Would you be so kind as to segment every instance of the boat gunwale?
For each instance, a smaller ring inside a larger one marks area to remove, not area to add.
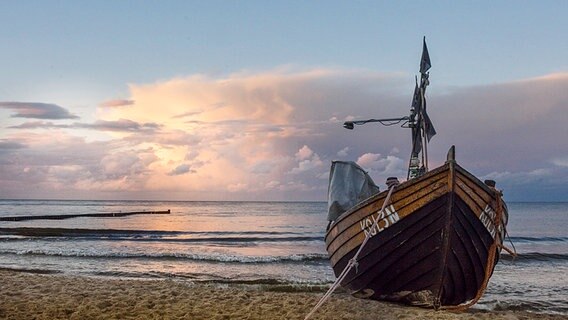
[[[443,185],[424,194],[418,198],[412,200],[406,203],[402,207],[397,208],[398,212],[402,212],[402,210],[409,206],[417,202],[421,201],[432,193],[447,188]],[[330,254],[330,249],[335,242],[340,237],[351,229],[358,223],[355,221],[348,226],[344,228],[326,245],[326,251]],[[355,232],[334,249],[333,248],[333,253],[329,255],[331,261],[336,253],[341,250],[341,248],[358,236],[364,231],[360,230]],[[431,177],[435,177],[438,175],[442,175],[442,176],[434,180],[427,184],[427,186],[431,186],[436,184],[440,184],[442,180],[448,178],[442,174],[444,172],[439,172]],[[406,196],[399,199],[399,202],[403,202],[413,195],[411,194]],[[428,202],[423,205],[435,200],[447,193],[447,190],[444,193],[432,199]],[[364,217],[368,217],[374,214],[374,212],[372,212]],[[403,192],[403,189],[399,190]]]
[[[325,238],[327,239],[329,232],[343,220],[348,216],[366,206],[374,202],[375,202],[381,198],[385,198],[388,193],[388,189],[383,191],[369,197],[365,199],[358,203],[348,210],[343,213],[334,221],[332,223],[329,228]],[[449,168],[449,165],[446,161],[446,163],[428,172],[422,176],[417,178],[408,180],[399,184],[395,189],[397,191],[404,189],[417,183],[427,179]]]
[[[333,221],[328,230],[330,230],[352,213],[383,197],[388,193],[388,189],[387,189],[365,199],[355,205],[351,208],[340,215],[337,219]],[[394,188],[398,190],[406,188],[414,184],[427,179],[431,176],[435,175],[449,168],[450,161],[447,161],[442,165],[426,173],[420,177],[403,182]],[[495,191],[490,188],[479,179],[462,167],[454,160],[455,170],[460,172],[483,189],[490,195],[494,195]],[[326,232],[326,239],[329,233],[330,232]]]
[[[418,178],[406,181],[395,187],[397,191],[401,191],[404,189],[431,178],[447,170],[448,171],[453,170],[458,172],[468,179],[484,191],[493,199],[498,195],[495,189],[489,187],[479,179],[460,166],[455,160],[445,161],[444,164],[430,171]],[[388,191],[387,189],[360,202],[344,213],[335,221],[333,223],[328,230],[325,237],[326,247],[330,261],[332,261],[334,256],[339,252],[342,247],[358,236],[362,232],[356,232],[342,243],[331,253],[330,253],[329,249],[332,243],[341,235],[355,224],[355,222],[343,228],[330,240],[331,233],[329,232],[349,216],[354,213],[377,201],[381,201],[381,198],[385,198]],[[336,258],[338,263],[340,259]],[[412,202],[419,200],[418,198]]]
[[[333,260],[333,258],[341,248],[361,234],[363,231],[354,232],[349,238],[344,241],[330,254],[329,249],[334,242],[343,234],[358,222],[354,221],[343,228],[330,240],[330,231],[349,216],[366,207],[382,200],[386,197],[387,190],[384,191],[374,195],[362,201],[351,209],[347,211],[336,221],[337,223],[332,224],[325,237],[326,247],[330,260]],[[438,175],[443,175],[445,171],[447,171],[449,167],[448,163],[447,163],[439,167],[418,178],[403,182],[395,188],[395,192],[402,192],[406,189],[426,181]],[[405,207],[428,196],[428,192],[421,197],[413,200],[402,207]],[[443,176],[427,184],[430,185],[439,182],[447,178]],[[400,199],[401,201],[412,195],[410,194]],[[367,217],[373,214],[371,213],[365,216]],[[438,198],[436,196],[432,201]]]

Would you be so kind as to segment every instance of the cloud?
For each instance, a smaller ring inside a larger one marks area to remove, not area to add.
[[[164,178],[159,182],[156,176],[156,188],[168,188],[177,183],[180,189],[230,191],[228,186],[244,184],[248,187],[237,192],[266,193],[265,185],[283,193],[271,196],[278,198],[298,188],[315,191],[301,196],[313,200],[313,195],[323,188],[320,177],[329,170],[325,164],[330,158],[324,159],[319,155],[310,155],[311,145],[300,151],[303,145],[300,141],[312,141],[314,136],[321,140],[331,125],[328,116],[321,118],[322,112],[330,107],[326,94],[314,95],[317,88],[332,92],[343,86],[342,81],[330,80],[340,74],[348,78],[358,78],[353,72],[315,70],[300,73],[274,72],[255,74],[235,74],[223,79],[215,79],[203,76],[180,78],[148,85],[131,85],[131,99],[136,101],[136,108],[118,108],[106,111],[99,116],[108,121],[124,118],[140,123],[155,122],[162,126],[161,130],[148,135],[134,135],[124,139],[132,143],[150,143],[161,155],[162,166],[171,168],[164,175],[172,173],[171,164],[187,163],[194,159],[202,164],[198,172],[191,175],[180,175],[178,181],[168,184]],[[387,76],[377,74],[367,78],[386,83]],[[281,187],[275,188],[270,181],[279,181]],[[353,86],[354,90],[367,90],[358,86]],[[289,183],[299,179],[306,180],[299,183]],[[296,162],[296,152],[302,160]],[[318,147],[327,152],[321,143]],[[306,84],[312,88],[303,89]],[[296,173],[310,173],[304,176]],[[285,176],[290,173],[296,177]],[[196,169],[192,161],[191,168]],[[232,186],[230,192],[236,192]]]
[[[19,125],[14,125],[7,128],[16,129],[42,129],[61,128],[68,128],[71,126],[67,125],[62,125],[52,123],[54,122],[37,121],[33,121],[29,122],[26,122]]]
[[[178,166],[171,171],[170,171],[169,175],[173,176],[178,175],[180,175],[191,172],[196,172],[190,169],[192,168],[187,164],[182,164]]]
[[[19,142],[3,140],[0,140],[0,152],[2,152],[4,150],[14,150],[21,149],[26,147],[25,144],[19,143]]]
[[[265,188],[268,190],[271,190],[276,188],[280,186],[281,185],[280,181],[277,181],[273,180],[271,181],[270,181],[265,184]]]
[[[365,153],[358,158],[356,162],[362,167],[372,173],[381,175],[384,178],[385,175],[399,176],[400,178],[405,172],[406,168],[406,164],[403,159],[397,157],[393,155],[389,155],[383,158],[380,154],[369,153]]]
[[[380,160],[380,154],[368,153],[366,153],[361,156],[360,156],[356,162],[362,167],[367,169],[371,169],[377,167]]]
[[[511,172],[507,171],[501,172],[492,172],[480,178],[483,179],[488,179],[495,180],[499,181],[503,183],[514,184],[525,184],[534,182],[540,180],[545,179],[551,176],[553,172],[551,169],[544,168],[540,168],[531,171],[525,172]]]
[[[329,165],[333,159],[355,160],[366,169],[375,181],[382,182],[389,176],[405,177],[410,146],[408,129],[369,124],[345,131],[340,124],[346,119],[362,119],[406,115],[414,85],[411,76],[355,70],[332,70],[320,69],[301,71],[280,69],[257,73],[240,73],[218,78],[201,75],[176,78],[147,84],[130,84],[128,101],[136,101],[135,107],[98,109],[96,121],[60,124],[47,121],[27,122],[7,129],[0,143],[0,195],[22,197],[33,196],[28,185],[35,185],[37,197],[80,194],[88,197],[159,198],[186,200],[325,200]],[[435,76],[427,97],[430,116],[438,132],[429,146],[430,168],[443,164],[448,147],[456,145],[458,163],[477,176],[495,178],[513,200],[524,199],[529,195],[536,199],[566,199],[568,180],[565,142],[567,117],[568,75],[558,74],[553,76],[475,87],[435,87]],[[100,140],[86,139],[93,133],[78,129],[109,132]],[[39,128],[53,129],[47,134],[32,130]]]
[[[566,201],[566,195],[568,191],[568,168],[564,167],[551,167],[549,168],[539,168],[528,171],[495,171],[480,177],[481,180],[489,179],[497,181],[497,188],[503,191],[505,199],[516,201]]]
[[[465,88],[455,88],[448,90],[446,94],[430,97],[429,112],[439,133],[434,139],[438,144],[456,145],[458,158],[471,159],[470,163],[488,172],[497,165],[506,167],[513,171],[529,171],[540,166],[549,159],[565,156],[561,146],[566,135],[565,124],[568,120],[567,108],[568,94],[568,74],[557,74],[553,77],[542,77],[507,83]]]
[[[76,119],[80,117],[72,114],[64,108],[54,104],[41,103],[35,102],[0,102],[0,108],[8,109],[17,112],[10,117],[28,118],[41,119],[50,119],[54,120],[65,119]]]
[[[250,170],[251,173],[258,174],[268,174],[272,171],[275,166],[275,165],[274,161],[266,160],[262,161],[260,161],[251,165]]]
[[[199,136],[185,131],[176,129],[170,130],[164,130],[144,136],[137,136],[132,139],[141,142],[154,142],[160,145],[167,146],[178,146],[185,147],[197,145],[201,140]]]
[[[187,112],[180,114],[172,116],[172,118],[182,118],[191,117],[199,114],[201,112],[197,111],[193,111],[195,112]]]
[[[349,147],[346,147],[337,152],[337,156],[340,157],[347,157],[349,153]]]
[[[116,100],[111,100],[103,102],[98,106],[105,108],[120,107],[133,105],[135,102],[134,100],[120,99],[114,99]]]
[[[304,145],[303,147],[299,149],[299,150],[295,155],[297,160],[305,160],[313,156],[313,152],[308,146]]]
[[[78,123],[74,124],[75,127],[89,129],[105,131],[111,131],[130,132],[137,131],[148,130],[152,131],[158,129],[160,125],[153,123],[140,123],[126,119],[118,119],[120,120],[112,121],[98,120],[93,123],[89,124],[85,123]]]
[[[563,156],[565,157],[559,157],[552,160],[552,163],[557,166],[564,167],[568,167],[568,156]]]
[[[160,125],[153,123],[139,123],[126,119],[118,119],[120,120],[112,121],[98,120],[93,123],[78,123],[78,122],[71,124],[55,124],[51,122],[38,121],[28,122],[18,125],[8,127],[14,129],[86,129],[104,131],[129,132],[144,131],[153,131],[160,128]]]
[[[313,152],[308,146],[304,145],[303,147],[299,149],[295,156],[297,162],[297,166],[293,168],[290,172],[292,174],[298,174],[307,172],[322,167],[324,163],[320,158],[318,154]]]
[[[152,170],[151,165],[158,159],[151,149],[130,148],[124,150],[124,144],[119,141],[97,141],[89,142],[82,138],[73,136],[61,131],[53,131],[50,135],[31,133],[18,133],[14,138],[27,146],[7,153],[0,152],[0,190],[4,197],[26,197],[37,198],[42,196],[50,198],[70,197],[88,198],[97,197],[109,197],[107,192],[143,190]]]
[[[101,159],[100,166],[102,176],[106,179],[114,180],[144,175],[145,173],[149,173],[148,165],[154,162],[156,158],[153,154],[146,151],[140,152],[134,152],[130,151],[120,151],[107,154]]]
[[[248,185],[244,183],[234,183],[236,184],[231,184],[227,187],[228,191],[232,192],[236,192],[243,191],[248,189]]]
[[[190,150],[186,155],[184,160],[193,160],[197,158],[199,154],[200,153],[196,150]]]

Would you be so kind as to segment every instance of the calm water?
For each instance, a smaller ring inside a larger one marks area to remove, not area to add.
[[[195,202],[67,201],[28,201],[0,200],[0,216],[90,213],[171,209],[171,215],[138,215],[119,218],[79,218],[52,221],[44,220],[17,222],[0,222],[0,268],[31,269],[82,275],[139,278],[170,278],[195,281],[289,285],[300,289],[306,286],[328,285],[335,280],[326,255],[323,239],[326,222],[326,203]],[[505,254],[497,266],[485,296],[475,308],[506,310],[526,310],[534,312],[568,314],[568,203],[509,203],[510,218],[508,230],[520,256],[515,260]],[[37,228],[32,235],[25,231],[32,227]]]

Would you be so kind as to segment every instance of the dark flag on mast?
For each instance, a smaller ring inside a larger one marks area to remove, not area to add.
[[[431,68],[431,64],[429,55],[427,47],[425,40],[425,36],[423,39],[423,50],[420,65],[420,73],[424,74],[425,73]]]
[[[422,140],[422,136],[424,135],[428,142],[436,133],[433,125],[426,111],[426,101],[424,96],[423,96],[426,90],[426,86],[429,84],[428,80],[428,76],[426,73],[431,67],[431,62],[424,36],[423,41],[423,50],[420,65],[420,71],[421,75],[420,88],[416,82],[412,103],[412,121],[416,115],[416,123],[412,130],[412,155],[416,156],[421,152],[423,147]]]
[[[422,108],[422,116],[424,120],[424,129],[426,137],[428,141],[429,142],[432,137],[436,134],[436,131],[426,111],[426,103],[424,100],[424,105]]]
[[[411,122],[414,123],[416,115],[418,115],[418,118],[416,122],[416,125],[412,127],[412,156],[417,157],[422,149],[422,142],[420,126],[421,120],[421,103],[420,90],[418,86],[417,79],[416,83],[412,101],[411,110],[412,111],[411,118]]]
[[[431,63],[429,55],[427,46],[425,40],[425,36],[423,39],[423,50],[421,60],[420,71],[422,74],[422,78],[426,78],[425,81],[422,81],[423,89],[423,93],[425,93],[426,87],[429,84],[428,79],[428,75],[424,74],[431,68]],[[426,102],[425,98],[422,100],[423,104],[421,107],[421,111],[424,122],[423,121],[425,135],[428,141],[429,142],[432,137],[436,134],[434,127],[426,111]]]

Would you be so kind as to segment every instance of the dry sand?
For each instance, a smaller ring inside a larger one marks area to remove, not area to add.
[[[279,292],[278,286],[260,288],[256,286],[215,285],[197,284],[167,280],[125,280],[68,276],[55,274],[38,274],[19,272],[8,270],[0,270],[0,319],[303,319],[319,299],[323,293],[297,292]],[[439,312],[387,303],[361,300],[340,293],[333,296],[317,313],[312,319],[567,319],[561,316],[539,315],[529,313],[470,311],[462,313]]]

